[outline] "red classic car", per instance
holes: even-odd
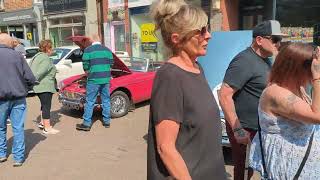
[[[127,67],[116,55],[112,55],[114,56],[114,64],[112,68],[112,78],[110,82],[111,108],[111,117],[115,118],[123,116],[127,114],[131,106],[137,103],[148,100],[150,99],[151,95],[152,86],[155,75],[155,70],[161,66],[162,62],[154,62],[150,59],[136,58],[130,58],[130,62],[131,66]],[[84,75],[76,75],[78,76],[73,76],[62,81],[60,85],[59,98],[59,102],[65,107],[79,110],[83,109],[85,101],[85,95],[86,91],[85,86],[87,77]],[[96,104],[99,107],[101,103],[100,97],[98,96]]]

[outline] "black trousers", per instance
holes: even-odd
[[[50,115],[51,105],[53,93],[49,92],[45,92],[43,93],[37,93],[38,98],[40,99],[42,115],[42,119],[50,119]]]

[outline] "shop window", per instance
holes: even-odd
[[[318,32],[316,27],[320,22],[319,10],[320,4],[320,0],[311,0],[307,1],[303,0],[296,0],[295,3],[289,3],[285,0],[278,0],[276,7],[276,18],[281,24],[283,32],[289,35],[289,37],[284,39],[286,41],[299,41],[303,42],[312,43],[312,42],[317,43],[318,38],[317,40]]]
[[[84,17],[82,16],[76,16],[78,17],[73,17],[73,23],[83,23],[84,21]]]
[[[72,17],[68,17],[66,18],[62,18],[60,23],[63,24],[69,24],[73,23]]]
[[[59,19],[52,19],[50,22],[51,25],[55,25],[59,24]]]
[[[85,33],[85,27],[83,26],[76,26],[75,28],[74,26],[73,32],[74,30],[74,35],[83,35],[84,37]]]

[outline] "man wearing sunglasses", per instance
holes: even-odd
[[[280,22],[273,20],[269,20],[261,23],[254,27],[253,32],[253,38],[251,46],[234,57],[234,58],[230,63],[225,75],[219,94],[219,100],[227,122],[227,131],[232,148],[232,155],[234,163],[234,180],[243,180],[244,178],[246,153],[246,144],[250,143],[258,129],[258,105],[260,96],[267,83],[267,75],[270,70],[271,64],[269,60],[270,57],[277,55],[281,40],[285,34],[282,34],[280,28]],[[252,178],[253,172],[251,169],[248,174],[248,179]]]

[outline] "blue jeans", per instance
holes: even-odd
[[[4,101],[0,101],[0,157],[6,157],[7,155],[7,141],[6,137],[7,129],[6,120],[10,117],[13,133],[13,143],[12,150],[13,158],[15,162],[22,162],[24,161],[25,151],[24,128],[24,123],[26,115],[27,108],[26,105],[26,98],[20,98],[22,99]]]
[[[110,99],[109,88],[109,84],[93,84],[88,82],[86,88],[86,101],[84,109],[83,120],[84,118],[83,124],[91,127],[92,123],[92,116],[94,107],[98,93],[100,93],[102,103],[102,107],[103,111],[102,110],[103,120],[105,124],[109,124],[110,122]]]

